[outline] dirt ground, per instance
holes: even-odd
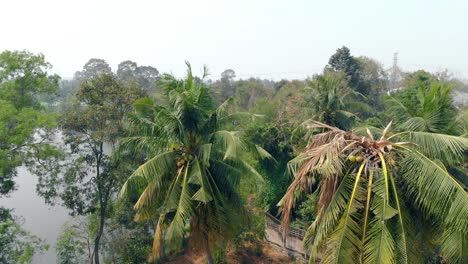
[[[246,250],[241,252],[236,252],[230,251],[227,255],[227,263],[230,264],[285,264],[300,263],[296,262],[287,256],[274,250],[269,246],[265,245],[262,256],[258,256],[251,252]],[[204,264],[206,263],[202,254],[197,254],[196,255],[186,256],[188,255],[181,256],[174,260],[167,262],[167,264]]]

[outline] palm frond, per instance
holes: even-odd
[[[204,175],[203,176],[204,172],[197,157],[193,162],[192,168],[190,172],[188,183],[197,185],[201,186],[199,188],[192,197],[192,200],[194,200],[202,202],[206,204],[207,203],[213,200],[212,191],[210,187],[206,182]]]
[[[153,242],[152,251],[150,255],[149,260],[151,262],[155,262],[159,260],[162,256],[164,252],[163,251],[163,232],[165,224],[165,216],[161,215],[159,218],[155,229]]]
[[[363,232],[362,238],[361,240],[363,244],[365,244],[369,218],[370,205],[372,190],[373,178],[374,172],[371,168],[371,170],[369,170],[369,174],[368,181],[367,190],[366,205],[364,211],[364,216],[363,229],[362,234]],[[362,261],[362,256],[361,259]]]
[[[254,146],[256,151],[255,153],[257,154],[260,159],[268,159],[276,161],[272,155],[270,153],[260,146],[256,144]]]
[[[439,241],[441,245],[441,250],[446,258],[450,261],[446,263],[453,263],[457,264],[468,263],[468,236],[466,231],[462,231],[448,227],[443,232],[443,234]]]
[[[388,187],[388,175],[385,175],[387,171],[383,168],[376,171],[377,180],[376,180],[372,189],[374,193],[371,203],[371,209],[374,216],[369,224],[369,234],[364,242],[363,263],[396,263],[395,252],[395,243],[389,229],[388,225],[389,219],[393,218],[398,212],[398,211],[388,204],[388,199],[389,195],[387,187]]]
[[[310,176],[320,174],[324,178],[333,178],[337,179],[341,178],[343,170],[343,163],[341,155],[342,149],[348,145],[341,130],[334,129],[320,134],[314,135],[312,143],[299,155],[288,163],[289,170],[295,173],[293,182],[291,183],[281,201],[278,203],[282,217],[282,223],[284,230],[288,230],[290,217],[295,201],[297,195],[307,190]],[[318,122],[312,122],[310,126],[323,127],[327,128],[329,126]],[[326,208],[328,205],[329,198],[328,201],[321,204]],[[296,174],[296,167],[300,168]],[[334,196],[331,192],[329,197]]]
[[[396,263],[395,252],[395,243],[385,221],[378,218],[373,218],[369,225],[369,233],[366,242],[365,242],[363,263],[372,263],[391,264]]]
[[[353,174],[345,174],[345,175],[331,199],[331,200],[328,206],[321,209],[323,212],[318,212],[315,220],[307,230],[304,239],[304,245],[308,250],[312,264],[318,256],[319,251],[323,245],[326,239],[336,227],[348,204],[353,186],[354,180]]]
[[[346,211],[340,220],[338,225],[330,237],[330,240],[327,242],[324,257],[322,261],[324,263],[358,263],[361,252],[361,240],[359,236],[361,232],[361,228],[358,221],[357,211],[362,205],[359,198],[359,194],[364,192],[360,186],[360,180],[366,163],[362,163],[356,175],[349,199]]]
[[[434,129],[431,124],[432,124],[431,120],[426,119],[422,117],[417,116],[409,118],[403,123],[401,125],[402,128],[409,131],[425,131]]]
[[[240,152],[243,148],[243,144],[238,134],[240,133],[233,131],[222,130],[220,130],[213,133],[213,137],[215,141],[215,142],[219,142],[221,143],[224,150],[224,159],[230,159],[230,158],[234,159],[238,157],[240,153]]]
[[[138,210],[138,209],[142,209],[145,207],[151,207],[155,201],[160,200],[155,196],[159,194],[158,191],[158,185],[157,181],[151,181],[146,187],[140,196],[137,202],[135,203],[134,208]]]
[[[198,153],[200,160],[199,159],[200,165],[201,165],[205,167],[209,167],[209,162],[211,155],[212,143],[207,143],[209,144],[204,144],[199,147]]]
[[[175,163],[175,153],[172,151],[167,151],[155,156],[143,164],[133,172],[131,176],[128,178],[127,182],[130,181],[134,177],[140,177],[144,179],[148,182],[154,181],[159,183],[162,181],[163,177],[171,174],[175,173],[176,164]]]
[[[134,136],[130,137],[126,137],[119,140],[119,144],[116,152],[120,154],[127,152],[130,152],[130,154],[135,155],[142,154],[154,156],[155,155],[160,154],[159,151],[164,148],[168,144],[166,142],[162,142],[153,136]]]
[[[464,186],[448,173],[448,171],[435,161],[433,161],[418,151],[404,148],[406,156],[401,165],[401,175],[408,187],[408,191],[415,199],[416,204],[429,214],[442,220],[447,225],[460,230],[468,230],[468,195]]]
[[[138,99],[134,102],[133,106],[136,112],[140,114],[141,115],[147,114],[147,113],[152,111],[154,106],[155,106],[154,102],[151,98],[147,97],[146,97]]]
[[[396,229],[396,233],[395,240],[396,248],[398,249],[396,253],[397,257],[396,256],[397,263],[405,264],[408,263],[409,247],[407,235],[407,229],[405,223],[403,219],[403,212],[400,199],[394,177],[393,173],[390,173],[390,179],[392,186],[393,193],[395,200],[398,217],[398,226]]]
[[[177,208],[174,216],[167,229],[166,237],[169,240],[179,239],[183,237],[185,227],[188,223],[190,219],[192,212],[192,207],[191,198],[193,194],[189,185],[188,184],[188,176],[189,166],[187,165],[184,169],[180,193],[178,199],[178,205],[175,207]]]
[[[465,154],[468,149],[468,139],[460,137],[442,134],[431,133],[425,132],[412,132],[408,134],[409,140],[417,145],[417,148],[420,152],[429,157],[440,160],[448,164],[452,165],[462,161],[466,158]]]

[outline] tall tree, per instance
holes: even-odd
[[[389,79],[386,72],[383,68],[382,64],[375,60],[368,57],[362,56],[357,58],[359,65],[360,71],[360,75],[362,79],[363,84],[367,86],[369,94],[368,95],[369,99],[375,102],[377,99],[377,103],[380,98],[386,91],[389,84]]]
[[[57,92],[59,76],[47,73],[52,66],[47,62],[42,54],[34,54],[27,51],[5,51],[0,54],[0,198],[12,192],[15,188],[14,178],[17,173],[16,168],[30,160],[37,160],[47,156],[52,152],[52,148],[44,142],[47,138],[48,133],[54,128],[57,114],[45,113],[45,108],[39,100],[40,95],[51,94]],[[0,263],[29,263],[35,251],[44,249],[42,241],[23,230],[15,217],[11,215],[10,210],[0,207]]]
[[[133,61],[128,60],[120,63],[118,67],[116,75],[119,80],[126,82],[135,82],[146,90],[149,91],[154,91],[156,82],[159,77],[159,73],[157,69],[153,67],[149,66],[139,66]]]
[[[248,176],[261,177],[243,158],[242,152],[248,146],[242,142],[237,131],[224,130],[232,121],[234,117],[229,112],[228,102],[216,109],[207,87],[193,77],[189,63],[186,80],[178,80],[170,75],[163,75],[160,85],[164,90],[167,101],[164,106],[158,105],[148,98],[139,100],[135,105],[136,113],[130,116],[134,133],[122,142],[122,151],[132,151],[132,153],[145,153],[146,161],[129,177],[122,190],[123,195],[143,189],[134,207],[137,211],[137,219],[159,218],[155,229],[152,260],[160,259],[164,252],[163,241],[175,242],[180,241],[188,234],[189,240],[198,242],[204,251],[209,264],[214,263],[210,244],[213,242],[226,241],[237,225],[241,223],[243,208],[236,190],[240,177]],[[265,151],[259,147],[257,152],[267,155]],[[187,224],[190,228],[186,229]]]
[[[375,130],[374,135],[367,129],[367,136],[351,131],[346,131],[311,120],[307,126],[311,129],[318,130],[305,150],[289,163],[295,177],[281,202],[283,226],[287,229],[294,202],[297,196],[311,189],[318,195],[316,207],[316,218],[307,230],[304,243],[311,257],[309,262],[313,264],[321,251],[323,263],[418,263],[424,260],[417,252],[418,244],[414,238],[413,219],[408,212],[410,207],[423,217],[426,225],[437,226],[439,244],[447,263],[467,263],[468,229],[468,196],[465,186],[454,178],[447,170],[445,166],[463,161],[468,147],[468,139],[441,134],[433,134],[425,132],[406,132],[391,134],[391,123],[383,131]]]
[[[357,117],[356,115],[346,110],[349,99],[353,94],[353,90],[350,89],[346,80],[342,73],[326,72],[324,74],[315,76],[308,86],[305,90],[305,100],[308,104],[308,105],[313,107],[315,111],[315,119],[319,120],[322,122],[344,129],[350,128]]]
[[[75,74],[74,79],[80,80],[82,82],[86,80],[88,80],[94,77],[105,74],[112,74],[112,70],[108,63],[104,60],[103,59],[91,58],[83,67],[82,71],[77,71]]]
[[[227,69],[221,73],[221,77],[218,89],[221,97],[220,101],[223,102],[229,98],[230,97],[234,95],[235,91],[234,83],[234,79],[236,76],[235,71],[231,69]]]
[[[391,96],[387,98],[390,112],[393,118],[400,123],[403,128],[412,131],[421,131],[439,133],[456,134],[458,129],[456,119],[457,111],[453,103],[452,94],[452,90],[453,86],[447,83],[438,82],[433,80],[432,83],[420,82],[418,87],[408,88],[400,92],[395,93]]]
[[[127,81],[133,79],[135,75],[135,73],[138,67],[137,63],[129,60],[119,63],[118,68],[116,74],[117,78],[118,78],[121,80]]]
[[[139,85],[140,85],[148,91],[153,91],[157,82],[157,81],[160,77],[159,71],[155,68],[151,66],[139,66],[136,70],[136,78],[138,81]]]
[[[16,167],[22,164],[27,157],[46,147],[46,145],[38,142],[33,136],[35,132],[41,129],[46,132],[54,127],[56,115],[43,113],[45,109],[38,99],[39,95],[53,93],[57,90],[59,77],[56,75],[51,75],[46,71],[52,66],[46,62],[42,54],[36,55],[26,51],[5,51],[0,54],[0,195],[5,195],[14,189],[14,183],[13,178],[16,174]],[[44,132],[39,135],[44,136]]]
[[[133,102],[144,94],[138,86],[125,86],[120,84],[113,75],[103,74],[92,78],[82,83],[75,96],[75,101],[66,109],[60,123],[64,133],[65,143],[71,148],[70,163],[66,167],[62,178],[61,174],[43,174],[41,182],[46,183],[41,186],[40,192],[50,201],[50,196],[59,195],[66,207],[72,210],[72,214],[85,215],[96,212],[98,216],[98,227],[94,242],[94,249],[93,253],[94,263],[98,264],[100,259],[100,241],[104,231],[105,221],[108,214],[110,200],[118,185],[119,177],[119,161],[111,159],[110,156],[118,138],[123,132],[123,118],[130,109]]]
[[[240,80],[235,83],[235,92],[234,97],[237,104],[243,109],[247,110],[252,108],[255,104],[256,99],[266,95],[266,91],[265,87],[263,83],[260,79],[251,78],[247,80]]]
[[[330,58],[326,69],[330,69],[336,71],[341,71],[345,73],[348,80],[349,86],[362,94],[367,95],[369,91],[368,87],[363,81],[361,75],[361,68],[359,63],[357,59],[350,54],[350,49],[344,46],[341,48],[337,49],[335,53]]]

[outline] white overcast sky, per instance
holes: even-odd
[[[399,63],[406,71],[422,68],[432,71],[448,69],[458,76],[468,78],[468,1],[464,0],[369,0],[339,1],[312,0],[306,1],[244,0],[228,1],[216,0],[185,1],[179,0],[154,1],[93,0],[0,0],[0,50],[18,50],[27,49],[33,52],[41,52],[54,67],[54,71],[66,78],[81,68],[88,59],[93,57],[105,59],[115,71],[118,63],[124,60],[132,60],[141,65],[152,65],[162,72],[171,72],[179,76],[184,70],[184,60],[189,60],[198,70],[206,63],[215,79],[224,69],[233,68],[239,77],[257,76],[263,78],[303,78],[321,70],[335,50],[345,44],[355,56],[365,55],[380,61],[387,67],[391,66],[393,52],[399,52]]]

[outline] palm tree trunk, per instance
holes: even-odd
[[[208,233],[206,232],[204,232],[202,241],[203,245],[203,249],[205,252],[206,259],[208,264],[215,264],[209,244],[208,237]]]

